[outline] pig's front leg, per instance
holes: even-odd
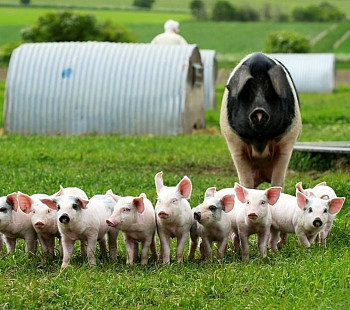
[[[183,261],[184,249],[185,245],[188,235],[188,233],[184,233],[178,237],[177,240],[177,261],[178,263],[182,263]]]
[[[159,236],[161,245],[161,252],[162,260],[163,264],[169,264],[170,262],[170,238],[163,232],[159,232]]]
[[[117,245],[117,239],[119,231],[115,229],[111,229],[108,234],[109,234],[108,242],[109,248],[109,252],[110,258],[112,261],[116,261]]]
[[[16,247],[16,238],[12,238],[5,236],[4,237],[7,249],[7,253],[10,254],[14,252]]]
[[[270,241],[269,239],[270,244],[270,248],[273,253],[276,253],[277,251],[277,243],[279,236],[280,232],[272,227],[271,226],[270,235]]]
[[[224,238],[222,241],[218,242],[218,257],[219,259],[223,259],[224,257],[224,255],[227,249],[228,238]]]
[[[63,261],[61,267],[61,269],[65,269],[68,265],[73,252],[74,246],[74,240],[72,240],[64,235],[62,235],[61,240],[62,240],[63,256]]]
[[[284,186],[284,182],[285,176],[292,152],[294,143],[292,143],[284,146],[284,150],[283,151],[282,149],[280,154],[274,163],[273,170],[272,169],[271,184],[273,186],[279,186],[283,187]]]
[[[129,265],[133,265],[134,258],[135,254],[135,245],[134,240],[131,239],[125,236],[124,235],[124,240],[126,248],[127,253],[127,257],[126,264]]]
[[[204,256],[204,260],[207,260],[212,261],[212,252],[211,243],[208,238],[204,237],[202,237],[202,244]]]
[[[107,256],[107,244],[106,235],[102,237],[99,241],[99,242],[101,253],[102,256],[105,257]]]
[[[259,252],[261,256],[265,258],[267,255],[267,244],[269,236],[270,235],[269,230],[268,230],[257,234],[257,239]]]
[[[198,232],[197,223],[195,222],[193,222],[190,232],[190,249],[188,257],[188,260],[194,260],[195,256],[195,252],[198,246]]]
[[[239,232],[240,239],[241,243],[242,255],[242,260],[245,261],[249,259],[249,249],[248,234],[244,232],[245,233]]]
[[[280,240],[277,244],[278,249],[282,249],[283,246],[287,243],[288,239],[288,234],[286,233],[280,233]]]
[[[87,245],[86,241],[82,240],[80,242],[80,246],[81,254],[82,256],[86,256],[87,254]]]
[[[232,153],[232,157],[238,174],[239,182],[239,183],[245,187],[250,188],[254,188],[254,183],[252,170],[251,166],[251,162],[248,159],[246,154],[242,153],[236,154]]]
[[[148,254],[152,241],[152,239],[148,240],[147,240],[143,243],[142,247],[141,258],[141,265],[147,265],[148,261]]]
[[[33,254],[35,254],[37,249],[37,241],[36,237],[32,236],[30,236],[25,239],[25,252],[32,255]]]
[[[53,255],[51,256],[50,250],[49,250],[51,246],[50,245],[50,238],[47,239],[42,236],[43,235],[38,235],[38,238],[42,248],[42,252],[44,257],[46,258],[51,257],[53,257]]]
[[[159,261],[157,260],[159,259],[156,247],[155,234],[153,234],[152,239],[152,241],[150,247],[153,258],[155,261]]]
[[[310,243],[308,239],[308,238],[304,232],[300,231],[296,233],[299,241],[301,244],[308,248],[310,247]]]
[[[64,257],[63,256],[63,251],[62,242],[62,238],[61,237],[57,238],[59,239],[59,250],[58,248],[60,258]]]
[[[95,236],[89,236],[88,240],[87,241],[87,254],[89,265],[92,267],[96,266],[96,260],[95,255],[96,251],[97,235]]]

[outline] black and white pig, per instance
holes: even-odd
[[[262,53],[253,53],[244,58],[235,68],[230,76],[224,93],[221,110],[220,123],[222,133],[225,138],[238,174],[240,184],[248,188],[255,188],[264,181],[268,182],[275,186],[283,186],[286,172],[293,148],[301,130],[301,120],[298,95],[289,72],[279,61]]]

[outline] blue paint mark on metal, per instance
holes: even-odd
[[[72,69],[70,68],[65,69],[63,70],[61,76],[62,74],[62,79],[67,78],[69,78],[70,77],[72,73]]]

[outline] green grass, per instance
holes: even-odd
[[[243,3],[239,0],[228,0],[229,2],[238,7],[248,5],[256,9],[261,10],[265,7],[266,4],[269,4],[273,13],[279,11],[289,13],[296,7],[303,7],[311,5],[316,5],[325,1],[321,0],[298,0],[290,1],[268,0],[257,0],[249,1],[249,3]],[[83,6],[90,6],[94,7],[99,6],[103,6],[123,8],[132,8],[133,0],[98,0],[100,1],[92,0],[61,0],[52,2],[48,0],[31,0],[31,3],[35,5],[50,5]],[[164,0],[155,0],[153,7],[154,9],[163,10],[189,10],[191,0],[178,0],[174,1]],[[350,11],[350,4],[348,1],[340,0],[333,0],[330,2],[348,15]],[[203,0],[208,11],[211,12],[216,1],[210,0]],[[20,2],[17,0],[0,0],[0,4],[9,4],[16,5]]]

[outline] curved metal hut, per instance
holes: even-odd
[[[45,43],[23,44],[13,52],[10,62],[6,86],[6,93],[4,113],[4,130],[11,133],[51,135],[109,134],[132,135],[171,135],[191,133],[194,128],[204,127],[203,88],[203,67],[198,49],[195,45],[173,46],[142,44],[129,44],[102,42],[68,42],[66,43]]]

